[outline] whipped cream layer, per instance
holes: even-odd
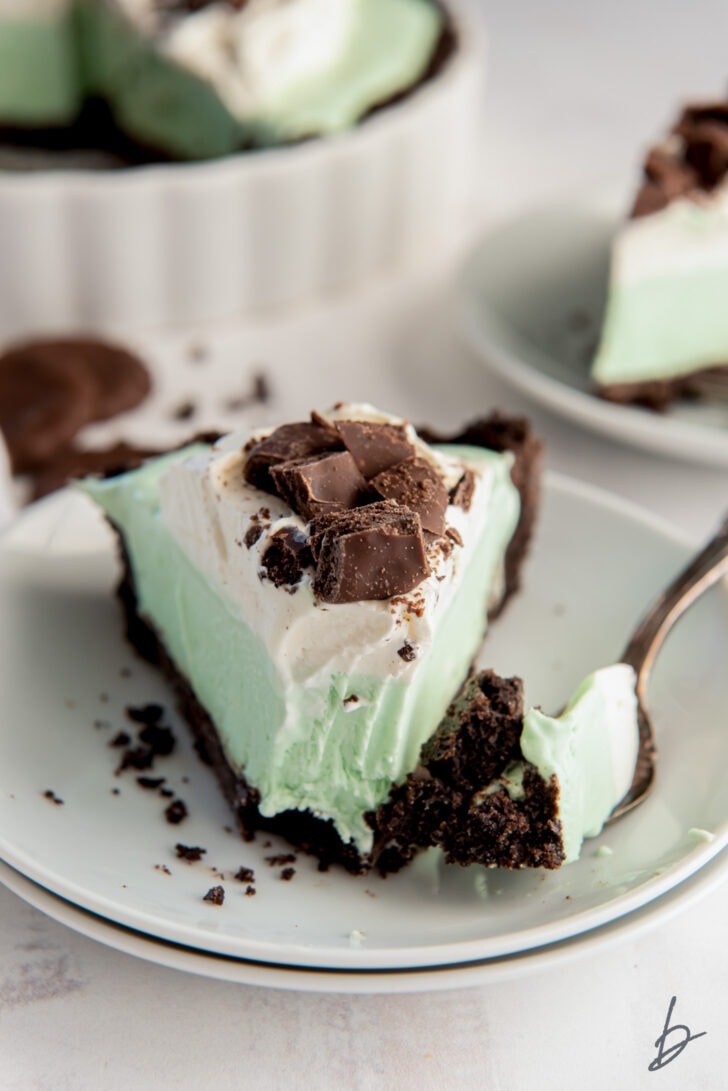
[[[241,7],[216,1],[189,12],[151,0],[82,0],[85,11],[85,50],[92,85],[109,99],[121,123],[138,138],[185,158],[227,153],[246,144],[268,145],[346,130],[371,109],[415,84],[427,68],[444,25],[443,12],[430,0],[250,0]]]
[[[664,209],[625,222],[613,244],[608,301],[601,341],[593,366],[592,378],[599,385],[677,378],[728,363],[728,206],[728,185],[723,184],[711,192],[671,201]]]
[[[552,718],[536,708],[530,709],[524,718],[521,746],[524,757],[535,766],[545,781],[555,775],[559,788],[559,810],[566,863],[578,859],[583,839],[597,835],[612,811],[627,793],[632,783],[638,755],[639,739],[634,669],[624,664],[617,664],[595,671],[583,681],[560,716]]]
[[[288,809],[309,809],[320,818],[331,819],[344,842],[352,840],[362,854],[371,849],[372,833],[363,816],[387,798],[391,787],[415,767],[422,743],[432,734],[463,679],[482,640],[488,607],[503,593],[503,555],[518,522],[520,503],[510,475],[512,456],[474,448],[433,449],[422,443],[409,425],[406,432],[418,455],[437,468],[448,488],[455,487],[467,466],[473,473],[473,495],[468,509],[449,503],[445,522],[462,544],[436,537],[426,547],[430,574],[411,592],[388,600],[330,604],[317,601],[308,569],[294,588],[273,586],[260,562],[274,534],[288,527],[305,533],[306,526],[283,501],[244,482],[244,437],[232,436],[211,448],[199,447],[158,459],[131,473],[83,485],[123,532],[136,580],[140,611],[153,625],[215,723],[228,760],[260,793],[260,812],[268,817]],[[328,418],[404,423],[365,406],[342,406]]]
[[[0,0],[0,126],[43,127],[67,123],[75,117],[82,99],[82,79],[75,32],[75,0]]]

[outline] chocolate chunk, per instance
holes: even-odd
[[[297,459],[306,459],[313,455],[344,448],[342,441],[331,428],[311,422],[299,422],[283,425],[252,447],[248,454],[245,469],[245,481],[268,492],[276,493],[276,489],[270,474],[270,467]]]
[[[409,591],[429,574],[419,516],[386,501],[335,516],[322,517],[330,523],[318,538],[318,562],[313,588],[320,600],[330,603],[341,603],[372,599],[381,600]]]
[[[261,564],[266,576],[278,587],[285,586],[293,588],[300,582],[305,568],[312,562],[307,538],[298,528],[290,527],[277,531],[271,538],[261,560]]]
[[[414,446],[407,440],[404,426],[385,423],[351,420],[335,421],[335,427],[346,447],[352,454],[358,468],[367,480],[386,470],[414,454]]]
[[[410,641],[405,641],[403,645],[398,650],[398,655],[406,662],[411,662],[415,660],[417,656],[416,648]]]
[[[241,866],[233,877],[240,882],[251,883],[255,881],[254,871],[252,868]]]
[[[419,515],[423,530],[439,535],[443,533],[445,525],[445,512],[448,502],[448,494],[441,476],[429,462],[422,458],[413,456],[378,474],[370,480],[370,484],[382,497],[392,499]]]
[[[347,451],[338,451],[285,462],[270,467],[270,475],[279,494],[306,523],[316,515],[331,511],[355,507],[361,493],[366,490],[367,483],[359,471],[352,455]]]
[[[173,752],[175,745],[175,738],[172,729],[166,726],[153,723],[149,723],[139,732],[139,737],[140,741],[150,748],[155,755],[164,757],[169,755]]]

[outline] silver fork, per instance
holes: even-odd
[[[634,632],[620,661],[632,666],[636,672],[636,690],[638,709],[639,755],[632,784],[627,794],[612,812],[607,821],[612,822],[631,810],[644,800],[653,783],[657,754],[654,728],[647,707],[647,691],[652,668],[665,638],[679,618],[702,594],[728,572],[728,516],[716,534],[655,601]]]

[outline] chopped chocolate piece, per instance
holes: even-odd
[[[180,823],[187,817],[188,813],[186,805],[181,799],[176,799],[164,810],[165,817],[168,823],[176,825]]]
[[[266,857],[267,863],[272,867],[296,862],[296,856],[292,853],[286,853],[282,854],[279,854]]]
[[[407,440],[404,426],[391,424],[355,420],[335,421],[335,427],[346,447],[354,457],[357,466],[367,480],[415,454],[414,446]]]
[[[438,535],[443,533],[445,522],[445,511],[448,504],[448,494],[441,476],[428,461],[417,456],[412,456],[373,477],[370,482],[372,488],[384,498],[393,499],[419,515],[423,529]]]
[[[253,883],[255,878],[253,869],[247,867],[241,866],[235,874],[234,878],[239,881],[247,883]]]
[[[244,894],[249,897],[251,896],[255,896],[256,890],[254,886],[251,885],[247,886]]]
[[[174,796],[174,792],[172,789],[161,787],[159,794],[164,798],[171,798]]]
[[[455,506],[459,506],[467,513],[470,509],[475,486],[475,476],[472,470],[466,469],[462,476],[452,490],[450,496],[450,503]]]
[[[361,493],[367,489],[367,483],[359,471],[352,455],[347,451],[336,451],[313,456],[309,458],[292,460],[270,467],[270,475],[279,494],[306,523],[315,516],[327,512],[355,507]]]
[[[142,788],[149,789],[156,789],[162,786],[167,778],[163,777],[156,777],[158,778],[141,776],[136,778],[137,782]]]
[[[286,586],[294,589],[301,579],[305,567],[311,563],[311,557],[308,540],[304,534],[295,526],[278,530],[272,537],[261,559],[261,564],[266,576],[273,582],[276,587]]]
[[[245,469],[245,480],[254,486],[269,492],[275,493],[276,489],[270,474],[270,468],[284,462],[308,458],[313,455],[343,448],[343,442],[332,429],[308,422],[297,422],[279,427],[264,439],[254,445],[248,453]]]
[[[457,545],[461,547],[464,545],[462,537],[456,528],[452,527],[448,527],[445,532],[445,536]]]
[[[324,602],[339,603],[388,598],[411,590],[429,574],[419,517],[388,500],[338,515],[328,515],[313,521],[311,531],[317,542],[317,568],[313,588],[315,595]]]
[[[415,646],[407,640],[398,650],[398,654],[404,661],[409,662],[414,661],[417,656],[417,652]]]
[[[224,889],[220,884],[209,889],[207,893],[204,895],[203,900],[211,903],[217,906],[221,906],[224,901],[225,893]]]
[[[178,842],[175,846],[175,850],[177,858],[186,860],[190,862],[198,862],[207,851],[206,849],[198,846],[188,846]]]
[[[295,868],[291,867],[285,867],[281,872],[280,876],[281,880],[286,881],[290,881],[295,874]]]

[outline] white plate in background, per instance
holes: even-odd
[[[496,372],[505,382],[554,412],[609,437],[665,456],[717,466],[728,466],[728,402],[677,402],[665,413],[610,403],[591,393],[589,367],[599,333],[606,296],[610,244],[626,205],[617,196],[597,194],[551,205],[524,214],[484,236],[463,263],[456,286],[460,320],[465,335],[484,365]]]

